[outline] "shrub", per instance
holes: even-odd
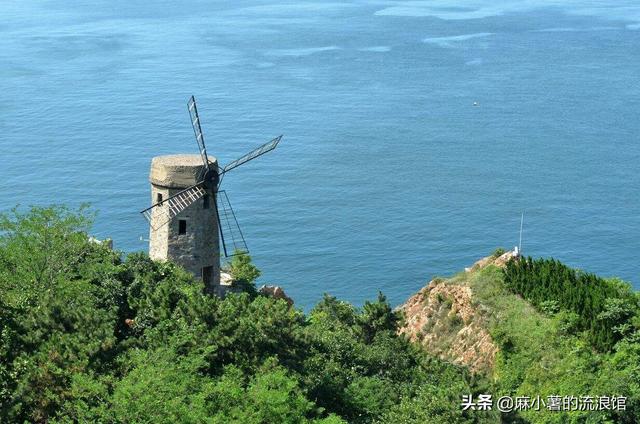
[[[533,259],[529,257],[518,261],[510,261],[504,269],[504,281],[507,288],[522,296],[543,312],[551,312],[563,309],[576,313],[580,318],[580,330],[586,330],[593,346],[602,351],[609,351],[622,336],[620,331],[638,311],[637,300],[629,285],[623,284],[617,280],[606,280],[589,273],[574,270],[554,259]]]
[[[493,259],[494,258],[497,258],[503,255],[507,251],[503,248],[499,247],[497,248],[496,248],[492,254]]]

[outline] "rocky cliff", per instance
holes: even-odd
[[[484,258],[451,279],[435,278],[398,308],[405,314],[405,324],[400,328],[400,333],[421,344],[428,351],[448,361],[469,367],[472,372],[488,374],[493,368],[498,349],[489,332],[487,323],[492,311],[480,301],[473,287],[478,285],[478,273],[489,266],[502,267],[515,256],[512,251]]]

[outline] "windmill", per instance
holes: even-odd
[[[248,252],[245,240],[226,192],[220,188],[224,176],[232,170],[276,148],[283,135],[277,137],[222,167],[218,166],[217,160],[207,154],[203,132],[195,98],[192,95],[187,104],[190,117],[199,151],[199,155],[174,155],[155,157],[152,162],[150,180],[152,187],[152,206],[140,211],[150,224],[149,253],[153,259],[162,260],[170,259],[178,263],[195,275],[201,277],[210,291],[219,293],[220,245],[226,257]],[[187,224],[191,227],[188,231]]]

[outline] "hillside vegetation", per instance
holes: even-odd
[[[591,344],[602,351],[611,351],[615,344],[637,328],[638,298],[629,285],[617,279],[604,279],[592,274],[574,270],[556,260],[524,258],[518,261],[510,261],[505,268],[504,279],[506,287],[512,291],[521,295],[540,310],[549,313],[554,313],[561,310],[574,315],[576,330],[585,331]]]
[[[488,257],[466,271],[447,279],[437,278],[400,308],[408,315],[401,331],[430,352],[445,360],[468,366],[491,381],[491,392],[494,399],[503,396],[540,398],[572,396],[576,397],[627,396],[625,411],[578,411],[566,412],[550,411],[545,408],[501,415],[502,422],[561,423],[640,423],[640,295],[618,279],[603,279],[570,269],[554,260],[533,260],[529,258],[514,261]],[[579,305],[588,303],[594,315],[583,314]],[[604,350],[601,341],[610,338],[618,340]],[[569,286],[564,275],[577,277]],[[610,334],[600,338],[593,336],[603,330]],[[528,302],[529,293],[536,293],[535,301]],[[596,303],[597,293],[608,293]],[[546,268],[559,270],[550,273]]]
[[[624,282],[582,274],[551,260],[497,261],[497,256],[449,279],[436,279],[399,310],[393,310],[383,295],[359,308],[327,295],[307,315],[283,301],[257,294],[253,281],[260,274],[247,256],[238,256],[228,265],[244,291],[221,299],[204,295],[202,284],[174,264],[153,262],[142,252],[124,256],[88,239],[92,216],[84,209],[77,211],[52,207],[13,212],[0,218],[0,422],[73,423],[452,423],[636,423],[640,414],[640,344],[639,297]],[[500,414],[494,407],[491,411],[462,410],[462,395],[503,396],[626,395],[626,410],[557,412],[532,410]]]
[[[396,334],[400,317],[393,311],[383,296],[359,309],[327,295],[307,316],[281,300],[259,296],[252,290],[222,299],[204,295],[202,285],[172,263],[156,263],[140,252],[121,259],[120,254],[88,240],[90,217],[86,212],[55,208],[37,208],[4,216],[0,224],[0,422],[101,423],[366,423],[370,422],[459,423],[496,420],[491,413],[470,415],[459,408],[460,394],[483,390],[464,369],[438,360]],[[258,273],[245,256],[231,263],[232,272],[247,286]]]

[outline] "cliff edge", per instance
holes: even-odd
[[[499,272],[515,255],[513,251],[482,258],[462,273],[448,279],[435,278],[398,308],[404,313],[405,321],[399,332],[408,336],[411,340],[421,344],[427,351],[447,361],[466,366],[474,373],[490,374],[493,369],[498,348],[489,331],[489,321],[496,318],[496,310],[483,302],[485,292],[499,277]]]

